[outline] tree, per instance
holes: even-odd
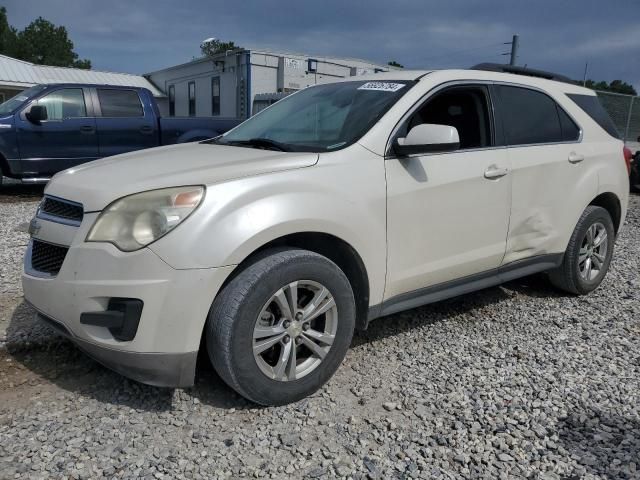
[[[39,17],[28,25],[24,30],[18,31],[7,22],[6,8],[0,6],[0,53],[37,64],[88,69],[92,67],[89,59],[79,59],[78,54],[73,51],[74,44],[68,37],[67,29],[63,26],[57,26],[43,18]]]
[[[207,56],[211,56],[231,50],[237,49],[243,47],[236,46],[233,41],[228,42],[224,42],[220,40],[216,39],[211,39],[204,42],[200,45],[202,55]]]
[[[606,91],[630,95],[637,95],[637,92],[633,86],[621,80],[614,80],[608,84],[607,82],[603,81],[596,82],[590,79],[585,82],[585,87],[595,90]]]
[[[17,48],[17,30],[8,23],[6,8],[3,5],[0,9],[0,53],[10,56],[15,56]]]
[[[399,63],[394,60],[388,62],[388,65],[391,66],[399,68],[404,68],[404,66],[403,65]]]

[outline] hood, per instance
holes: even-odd
[[[82,203],[86,212],[101,210],[116,199],[139,192],[161,188],[188,185],[210,185],[233,179],[311,166],[318,161],[318,153],[290,153],[248,148],[195,143],[185,144],[154,148],[106,158],[78,166],[56,174],[50,181],[45,190],[47,194]]]

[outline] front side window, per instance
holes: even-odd
[[[215,116],[220,115],[220,77],[212,77],[212,115]]]
[[[421,124],[435,124],[451,126],[457,129],[460,141],[460,149],[468,149],[489,147],[493,144],[488,96],[486,88],[482,86],[463,86],[449,88],[436,94],[425,102],[411,117],[400,134],[400,136],[405,136],[414,127]]]
[[[312,151],[317,152],[337,150],[353,143],[361,137],[413,86],[414,82],[402,81],[348,81],[310,87],[283,99],[243,123],[214,142],[222,144],[245,145],[259,144],[263,148],[272,148],[289,151]]]
[[[195,82],[189,82],[188,85],[188,104],[189,116],[195,116],[196,112],[196,107],[195,86]]]
[[[539,91],[518,87],[498,85],[497,89],[501,100],[501,109],[507,142],[510,145],[523,145],[562,142],[563,136],[556,102],[549,96]]]
[[[99,99],[101,111],[103,117],[140,117],[145,115],[137,92],[133,90],[99,89],[97,90]]]
[[[82,88],[67,88],[54,91],[37,100],[37,105],[46,107],[47,113],[47,120],[62,120],[72,118],[78,118],[87,116],[85,101]]]
[[[0,115],[6,115],[11,113],[18,109],[32,98],[38,94],[48,86],[45,85],[37,85],[18,93],[14,96],[5,101],[0,106]]]
[[[168,90],[169,96],[169,115],[171,116],[175,116],[175,86],[171,85]]]

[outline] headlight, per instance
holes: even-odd
[[[112,203],[101,213],[87,236],[86,241],[91,242],[108,242],[112,243],[121,250],[128,252],[137,250],[146,246],[165,235],[189,216],[198,206],[204,197],[205,188],[200,186],[168,188],[144,192],[124,197]]]

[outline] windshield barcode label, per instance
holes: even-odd
[[[396,92],[401,89],[405,86],[405,84],[384,82],[368,82],[358,87],[358,90],[368,90],[390,92]]]

